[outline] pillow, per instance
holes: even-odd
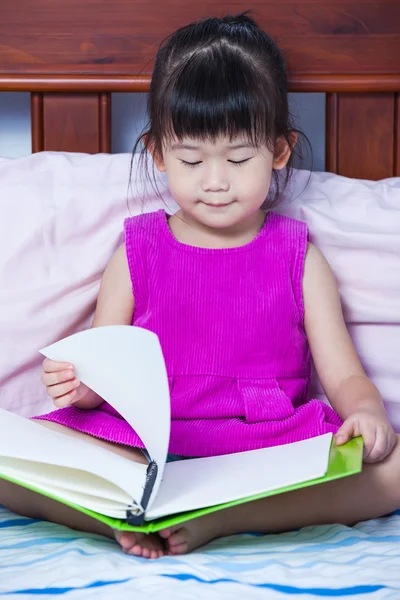
[[[133,176],[133,196],[127,204],[130,155],[95,155],[43,152],[19,159],[0,159],[0,406],[26,416],[30,416],[51,410],[53,405],[40,380],[42,356],[38,353],[39,349],[54,341],[90,325],[102,274],[110,258],[122,240],[123,221],[125,217],[147,210],[158,210],[164,203],[140,179]],[[163,190],[163,178],[158,183]]]
[[[164,175],[157,179],[163,200],[138,176],[137,159],[133,163],[133,186],[127,201],[130,155],[92,155],[43,152],[20,159],[0,159],[0,340],[0,406],[26,416],[51,410],[52,405],[40,380],[42,358],[37,349],[90,325],[102,273],[111,256],[122,240],[123,219],[131,214],[164,208],[173,213],[176,207],[167,191]],[[347,323],[365,368],[382,392],[392,423],[400,430],[400,178],[376,182],[349,179],[330,174],[297,171],[278,211],[308,222],[311,232],[311,240],[323,250],[337,277]],[[322,390],[315,384],[314,395],[323,398]]]
[[[297,171],[294,180],[283,195],[283,201],[278,211],[306,222],[310,230],[310,241],[322,250],[336,276],[346,323],[365,370],[377,386],[383,396],[388,414],[396,430],[400,433],[400,177],[379,181],[356,180],[328,173]],[[315,376],[311,392],[316,397],[326,399]]]

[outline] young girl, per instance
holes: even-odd
[[[74,528],[116,537],[125,552],[150,558],[187,552],[217,537],[243,532],[279,532],[308,525],[336,522],[347,524],[384,515],[400,506],[400,445],[386,415],[378,390],[366,377],[347,332],[333,275],[321,252],[309,242],[306,224],[270,212],[279,195],[279,173],[284,167],[287,179],[297,135],[289,120],[286,76],[282,57],[275,43],[248,16],[213,18],[181,28],[159,48],[149,95],[149,128],[141,138],[159,170],[167,173],[170,190],[181,210],[169,218],[164,211],[129,218],[125,223],[125,244],[118,249],[104,273],[92,327],[130,323],[156,332],[161,340],[170,379],[172,416],[170,453],[181,457],[223,454],[290,442],[334,431],[338,445],[361,434],[365,442],[365,466],[357,476],[237,506],[149,536],[126,532],[120,534],[66,506],[0,480],[0,503],[21,514],[65,524]],[[119,414],[75,378],[73,365],[45,360],[42,379],[58,410],[41,417],[41,424],[107,447],[136,461],[144,461],[140,439]],[[318,400],[308,398],[311,356],[333,409]]]

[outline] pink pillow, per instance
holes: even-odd
[[[322,250],[335,274],[340,292],[346,323],[365,369],[379,389],[385,401],[387,412],[396,429],[400,433],[400,177],[379,181],[355,180],[328,173],[316,172],[311,175],[305,171],[298,171],[294,181],[285,194],[285,201],[278,211],[309,223],[312,242]],[[319,383],[315,380],[312,392],[316,397],[325,398]]]
[[[90,325],[102,274],[111,256],[122,240],[123,221],[125,217],[146,210],[157,210],[163,206],[162,200],[134,178],[134,198],[127,203],[130,155],[101,155],[69,154],[44,152],[19,159],[0,159],[0,355],[0,406],[26,416],[42,413],[53,407],[40,380],[42,358],[37,350],[54,341]]]
[[[0,159],[0,338],[0,406],[28,416],[50,410],[52,405],[40,381],[41,360],[38,349],[73,332],[90,326],[101,275],[112,254],[122,240],[122,223],[126,216],[165,207],[172,213],[176,207],[165,188],[165,178],[161,175],[157,181],[167,205],[137,176],[137,160],[134,161],[133,189],[127,206],[129,155],[99,155],[41,153],[20,159]],[[337,277],[348,325],[365,367],[382,392],[392,421],[400,432],[400,248],[400,178],[377,182],[352,180],[326,173],[314,173],[303,194],[309,172],[299,171],[285,196],[295,198],[281,207],[279,211],[308,222],[313,240],[326,255]],[[323,397],[317,386],[315,394]]]

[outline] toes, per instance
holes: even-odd
[[[129,549],[137,543],[136,535],[134,533],[115,531],[115,536],[116,540],[121,546],[123,550],[127,550]]]
[[[116,541],[120,544],[123,551],[127,554],[147,558],[159,558],[165,554],[163,547],[163,540],[155,536],[146,536],[142,534],[136,534],[132,532],[127,532],[115,531],[114,533]]]
[[[173,528],[167,528],[163,530],[161,530],[158,532],[161,538],[166,539],[171,535],[172,529]]]
[[[179,544],[177,544],[171,547],[168,553],[169,556],[179,555],[186,554],[188,551],[188,542],[186,541]]]
[[[169,535],[167,544],[168,546],[168,555],[175,555],[184,554],[188,552],[188,531],[184,528],[175,528],[174,532]]]
[[[168,539],[173,533],[181,529],[181,526],[179,525],[175,525],[177,526],[167,528],[159,531],[159,535],[164,539]]]
[[[150,558],[151,554],[152,551],[148,548],[144,547],[142,547],[142,557],[146,558]]]
[[[135,545],[129,549],[127,553],[131,555],[138,556],[142,556],[142,554],[144,550],[144,548],[138,544]]]
[[[170,536],[168,539],[168,545],[169,547],[173,547],[179,545],[183,543],[187,543],[187,536],[188,538],[187,531],[183,528],[181,528]]]

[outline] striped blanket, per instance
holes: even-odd
[[[335,525],[322,527],[311,527],[282,535],[240,535],[218,540],[191,554],[176,558],[168,557],[152,561],[124,555],[113,541],[97,536],[78,533],[58,525],[22,518],[0,507],[0,598],[61,597],[71,600],[108,599],[117,600],[157,598],[161,600],[234,599],[246,600],[291,598],[297,595],[303,599],[349,597],[375,599],[400,599],[400,510],[385,518],[361,523],[352,528]]]

